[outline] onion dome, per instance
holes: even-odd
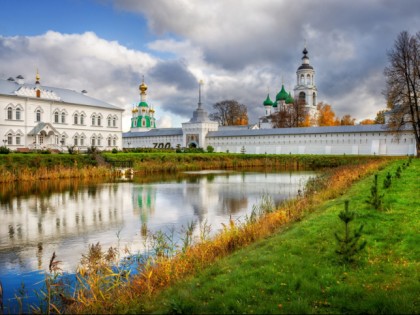
[[[140,89],[141,93],[143,93],[147,91],[148,87],[143,81],[139,86],[139,91]]]
[[[306,48],[306,46],[302,52],[305,55],[302,58],[302,64],[298,69],[298,70],[307,69],[313,70],[313,68],[309,63],[309,57],[307,56],[308,52]]]
[[[273,106],[273,102],[270,98],[268,93],[267,96],[266,100],[263,102],[264,107],[265,106]]]
[[[132,108],[132,113],[137,113],[138,111],[137,107],[136,109],[135,107],[133,110]]]
[[[145,102],[143,101],[139,103],[138,106],[141,107],[148,107],[148,104]]]
[[[152,107],[149,111],[150,113],[154,113],[155,111]]]
[[[294,101],[293,97],[292,97],[290,92],[289,92],[285,102],[287,103],[285,104],[293,104],[294,102]]]
[[[281,90],[276,96],[276,101],[285,101],[287,99],[288,95],[289,94],[285,91],[283,83],[282,86]]]

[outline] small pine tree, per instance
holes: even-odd
[[[376,173],[374,176],[374,182],[372,186],[371,187],[371,196],[365,202],[373,206],[376,210],[380,210],[382,207],[382,200],[384,195],[380,195],[379,193],[378,184],[378,176]]]
[[[337,254],[341,256],[341,262],[346,264],[354,261],[354,256],[362,250],[363,250],[368,242],[364,241],[360,244],[359,243],[360,238],[362,234],[363,226],[362,224],[358,229],[354,230],[353,235],[351,235],[349,226],[351,221],[354,219],[355,213],[348,209],[349,203],[348,199],[345,202],[345,209],[339,213],[339,217],[342,222],[344,222],[344,235],[340,237],[336,231],[335,236],[338,244],[338,248],[336,251]]]
[[[246,152],[246,150],[244,146],[241,148],[241,154],[245,154]]]
[[[396,178],[400,178],[401,176],[401,168],[399,165],[398,168],[397,168],[395,176]]]
[[[390,173],[388,171],[386,178],[384,179],[383,186],[385,189],[389,188],[391,185],[391,181],[392,183],[391,179],[392,177]]]

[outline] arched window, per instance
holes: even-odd
[[[86,115],[82,114],[80,116],[80,124],[83,125],[84,125],[84,120],[85,116]]]
[[[12,145],[13,143],[13,137],[12,133],[9,133],[7,136],[7,141],[8,145]]]
[[[306,103],[306,94],[304,92],[300,92],[299,95],[299,101],[302,101]]]
[[[37,110],[36,111],[36,122],[41,122],[41,110],[39,109]]]
[[[57,110],[54,114],[54,121],[55,123],[59,123],[59,114]]]
[[[78,124],[78,114],[75,114],[74,117],[74,124]]]
[[[12,107],[8,107],[7,110],[7,118],[8,120],[12,120]]]
[[[61,139],[60,141],[61,145],[65,145],[66,143],[66,138],[64,134],[63,136],[62,134]]]
[[[92,125],[95,125],[95,117],[96,119],[95,115],[92,115]]]
[[[113,127],[116,127],[116,123],[117,119],[115,116],[113,119]]]
[[[100,135],[97,139],[97,145],[100,146],[101,146],[101,144],[102,136]]]
[[[317,93],[313,92],[313,106],[316,106],[316,94]]]
[[[62,112],[61,115],[61,123],[65,123],[66,117],[66,116],[65,112]]]
[[[304,75],[302,74],[300,80],[300,82],[303,86],[304,82]]]
[[[310,81],[311,83],[310,74],[307,74],[307,85],[309,85],[311,84]]]
[[[111,146],[111,137],[108,137],[108,146]]]
[[[20,145],[21,143],[21,135],[19,134],[17,134],[15,138],[15,143],[16,145]]]
[[[80,145],[83,146],[84,146],[84,141],[85,137],[82,135],[80,138]]]
[[[78,136],[74,136],[74,145],[77,146],[78,144]]]
[[[91,139],[91,145],[94,146],[96,145],[96,139],[97,138],[93,137]]]
[[[21,120],[21,109],[20,108],[16,108],[16,113],[15,114],[16,120]]]
[[[108,120],[107,118],[108,122],[108,127],[111,127],[111,116],[108,116]]]
[[[100,126],[101,126],[101,116],[98,116],[97,119],[97,125]]]
[[[116,142],[117,140],[115,136],[113,139],[113,146],[116,146]]]

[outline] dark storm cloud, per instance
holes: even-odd
[[[197,80],[184,64],[179,61],[164,61],[159,63],[151,69],[150,69],[148,74],[155,80],[169,85],[175,85],[178,89],[183,90],[187,90],[195,88],[197,85]]]

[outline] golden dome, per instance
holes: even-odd
[[[152,107],[149,111],[149,112],[154,113],[155,111]]]
[[[141,85],[140,83],[139,89],[141,92],[145,92],[147,89],[148,88],[146,84],[142,83]]]
[[[136,109],[135,107],[133,110],[132,108],[132,113],[137,113],[138,111],[137,107]]]

